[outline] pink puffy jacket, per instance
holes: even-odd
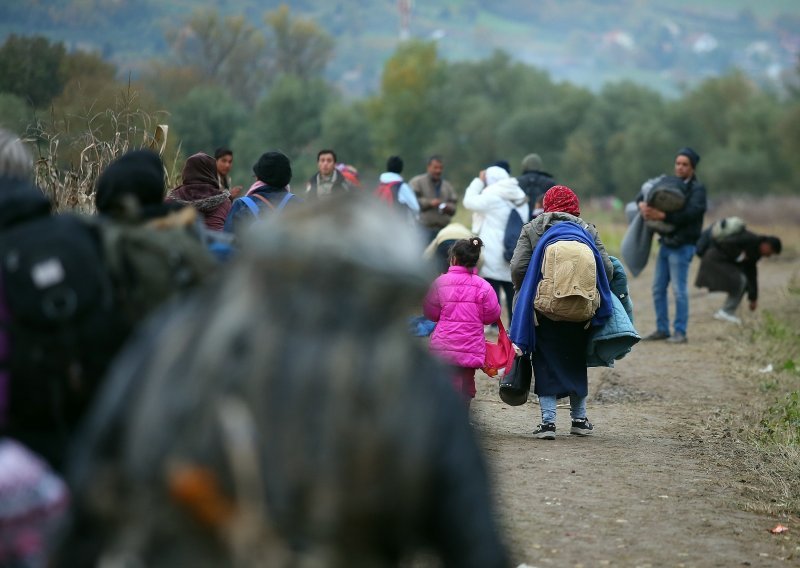
[[[462,367],[479,368],[483,366],[486,353],[483,326],[499,320],[501,310],[496,294],[488,282],[476,274],[477,270],[459,266],[451,266],[446,274],[441,275],[435,280],[424,301],[424,313],[427,318],[438,323],[431,337],[430,350],[449,363]]]

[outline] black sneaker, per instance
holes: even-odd
[[[536,430],[533,433],[536,438],[540,439],[555,440],[556,426],[554,423],[543,423],[538,425]]]
[[[643,338],[644,341],[667,340],[670,336],[670,334],[664,331],[657,330]]]
[[[684,344],[688,342],[686,335],[677,331],[673,336],[667,339],[667,343],[674,344]]]
[[[587,436],[591,434],[593,430],[593,425],[589,421],[587,417],[582,419],[573,419],[571,428],[570,433],[574,435],[583,436]]]

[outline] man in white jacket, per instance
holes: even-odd
[[[473,222],[472,231],[482,239],[485,247],[483,254],[484,262],[479,274],[491,284],[500,299],[500,289],[505,293],[509,324],[512,312],[513,290],[509,263],[504,256],[504,241],[505,231],[511,211],[515,209],[523,220],[529,219],[529,207],[527,195],[519,186],[517,179],[511,177],[502,167],[492,166],[480,173],[467,188],[463,200],[465,208],[473,211]]]

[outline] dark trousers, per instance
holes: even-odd
[[[514,291],[512,282],[507,282],[486,278],[487,282],[492,286],[498,298],[498,302],[502,302],[500,292],[501,288],[506,295],[506,304],[508,316],[508,321],[510,325],[512,315],[512,311]]]

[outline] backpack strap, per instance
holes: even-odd
[[[258,207],[253,199],[249,196],[241,197],[241,200],[248,208],[255,218],[259,218],[259,212]]]
[[[294,197],[294,194],[287,192],[287,193],[283,198],[279,204],[276,209],[279,211],[283,210],[288,202],[288,201]]]

